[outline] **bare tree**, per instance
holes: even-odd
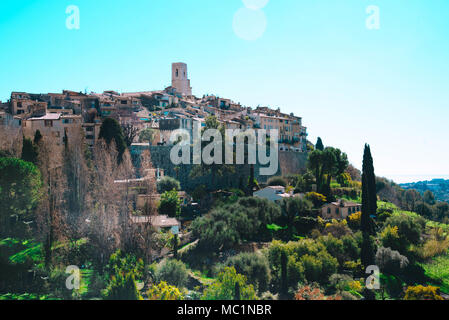
[[[81,226],[85,225],[87,204],[86,203],[89,185],[90,171],[88,165],[88,152],[84,137],[84,131],[75,129],[66,134],[66,142],[64,148],[64,171],[67,181],[67,191],[65,196],[66,202],[66,219],[68,226],[68,237],[72,240],[76,240],[84,236]]]
[[[60,241],[65,239],[66,229],[63,212],[64,208],[64,193],[67,186],[65,178],[63,174],[62,149],[53,136],[46,136],[39,141],[38,146],[38,166],[41,172],[44,190],[42,200],[37,211],[37,221],[40,238],[44,242],[45,260],[47,268],[52,260],[52,246],[55,241]]]
[[[4,153],[15,157],[20,158],[22,147],[23,139],[22,128],[9,125],[0,125],[0,150]]]
[[[122,125],[122,129],[126,145],[129,147],[134,141],[137,135],[138,135],[139,129],[131,124],[132,123],[127,123]]]

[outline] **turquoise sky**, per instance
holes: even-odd
[[[208,93],[230,98],[245,105],[269,105],[302,116],[312,142],[320,135],[326,145],[337,146],[348,153],[351,162],[360,168],[364,142],[370,142],[377,174],[403,181],[449,175],[449,0],[317,0],[309,1],[287,0],[270,0],[261,11],[247,10],[242,12],[251,15],[239,24],[237,34],[233,26],[234,15],[245,6],[241,0],[138,0],[134,1],[72,0],[37,1],[1,0],[0,5],[0,100],[6,101],[12,91],[58,92],[64,89],[99,92],[105,90],[132,91],[161,89],[170,84],[170,63],[180,61],[188,63],[193,93],[199,96]],[[80,8],[80,30],[66,29],[66,7],[75,4]],[[366,9],[370,4],[380,8],[380,30],[366,29]],[[261,37],[253,41],[242,40],[238,34],[255,30],[265,16],[266,28]]]

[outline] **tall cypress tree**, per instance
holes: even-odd
[[[38,153],[36,145],[33,144],[32,140],[24,137],[23,140],[22,152],[21,157],[22,160],[33,163],[33,164],[37,164],[38,157]]]
[[[40,131],[41,130],[36,130],[34,138],[34,144],[36,144],[36,145],[41,141],[43,137]]]
[[[363,155],[362,180],[362,205],[361,226],[363,238],[361,250],[361,260],[362,264],[365,268],[370,265],[374,265],[375,245],[372,236],[375,234],[374,223],[371,217],[376,215],[377,207],[377,199],[375,177],[373,163],[369,145],[365,143],[364,157]]]
[[[372,217],[375,217],[377,210],[377,202],[376,183],[374,171],[373,160],[370,149],[369,145],[365,144],[364,156],[363,156],[362,179],[362,206],[361,227],[362,231],[374,235],[375,232]]]
[[[318,136],[317,142],[315,146],[316,149],[319,150],[323,151],[324,150],[324,146],[321,138],[319,137]]]
[[[106,118],[103,122],[100,128],[99,139],[104,139],[109,146],[111,142],[114,139],[116,148],[118,152],[118,163],[122,162],[122,156],[125,151],[127,147],[125,141],[122,129],[119,123],[114,119],[110,118]]]

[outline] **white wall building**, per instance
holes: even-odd
[[[282,200],[284,198],[288,198],[297,196],[301,196],[301,194],[286,193],[285,191],[285,187],[281,186],[268,186],[263,189],[257,191],[253,193],[254,198],[255,197],[264,198],[274,202],[278,202]]]

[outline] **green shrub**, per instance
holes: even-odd
[[[188,279],[188,270],[186,266],[183,262],[176,260],[173,259],[169,260],[164,260],[157,268],[155,274],[156,281],[160,282],[164,281],[171,285],[178,287],[185,287],[187,283]]]
[[[157,189],[158,193],[162,194],[165,192],[174,190],[178,191],[181,189],[180,186],[180,182],[177,180],[173,178],[168,176],[164,176],[164,177],[160,179],[157,183]]]
[[[229,267],[234,267],[238,273],[243,275],[247,277],[249,283],[253,285],[255,289],[259,292],[263,292],[268,289],[268,287],[270,280],[270,271],[268,261],[265,256],[257,253],[241,253],[237,255],[232,257],[231,257],[226,261],[225,265]]]
[[[185,296],[185,291],[181,291],[181,290],[174,286],[169,285],[165,282],[163,281],[156,285],[152,285],[149,289],[147,293],[149,301],[150,300],[184,300]]]
[[[164,215],[166,215],[170,217],[179,217],[181,213],[181,202],[182,202],[178,195],[178,193],[175,189],[171,191],[167,191],[162,194],[158,209],[159,214]]]
[[[203,295],[202,300],[234,300],[236,292],[236,286],[238,286],[240,295],[240,300],[256,300],[257,298],[253,285],[247,283],[246,277],[236,272],[235,268],[231,267],[226,267],[223,272],[219,273],[217,280],[206,288]]]
[[[267,184],[269,186],[280,186],[287,187],[287,180],[282,177],[276,176],[277,177],[272,177],[268,179]]]
[[[131,273],[124,274],[120,273],[112,277],[109,284],[103,293],[103,298],[106,300],[141,300],[142,298],[138,290],[137,289],[134,277]]]

